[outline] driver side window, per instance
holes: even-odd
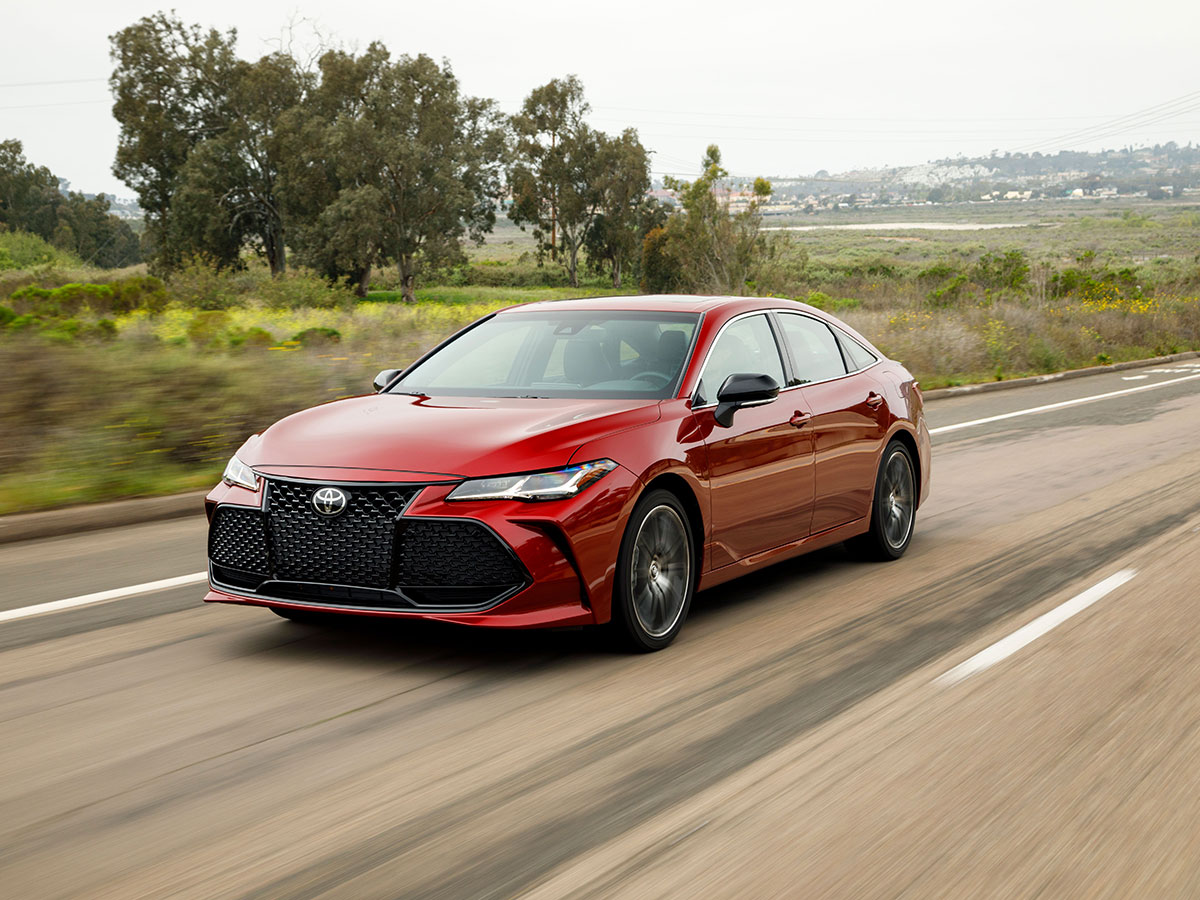
[[[704,367],[697,392],[697,406],[716,402],[718,391],[728,377],[736,373],[767,374],[781,386],[784,382],[783,368],[779,350],[766,314],[756,314],[738,320],[726,327],[713,346]]]

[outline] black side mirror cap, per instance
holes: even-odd
[[[731,427],[734,413],[740,408],[763,405],[774,401],[780,390],[779,384],[769,375],[749,373],[733,373],[725,380],[718,392],[717,398],[718,402],[713,416],[717,424],[723,427]]]
[[[373,383],[373,387],[376,393],[383,391],[403,370],[398,369],[386,369],[379,372],[375,377]]]

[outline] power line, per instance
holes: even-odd
[[[1049,140],[1036,142],[1020,148],[1015,152],[1022,152],[1048,146],[1060,146],[1065,143],[1090,141],[1113,136],[1187,113],[1200,107],[1200,91],[1193,91],[1174,99],[1156,104],[1091,127],[1069,132]]]
[[[82,105],[105,103],[110,103],[111,99],[105,99],[61,102],[38,104],[33,104],[6,106],[0,107],[1,110],[37,109],[41,108]]]
[[[103,82],[107,82],[108,78],[100,78],[95,77],[91,78],[41,81],[0,84],[0,88],[18,88],[73,84]]]

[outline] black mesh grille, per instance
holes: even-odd
[[[409,486],[398,488],[341,486],[350,497],[345,512],[334,517],[323,517],[312,508],[312,496],[322,485],[270,480],[268,490],[267,514],[271,532],[271,554],[275,578],[285,580],[386,588],[390,586],[396,519],[419,489]]]
[[[264,597],[362,608],[409,609],[417,606],[481,608],[511,595],[527,583],[528,576],[507,545],[481,524],[469,521],[403,519],[400,514],[422,488],[418,485],[336,485],[349,496],[345,512],[333,517],[320,516],[312,506],[312,495],[326,485],[268,479],[266,514],[256,509],[222,506],[214,513],[209,536],[209,552],[215,582],[260,591]]]
[[[512,554],[484,527],[475,523],[439,521],[426,522],[412,521],[403,524],[399,547],[398,582],[402,585],[443,586],[513,586],[524,582],[524,573]]]
[[[208,554],[213,563],[219,566],[265,575],[270,571],[267,546],[262,514],[258,509],[220,507],[216,510],[209,532]]]

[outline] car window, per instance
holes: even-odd
[[[836,339],[830,328],[818,320],[798,314],[783,313],[778,316],[792,355],[795,369],[793,383],[802,384],[825,380],[846,374],[847,370]]]
[[[784,383],[783,369],[778,347],[766,315],[759,314],[736,320],[724,329],[711,349],[703,371],[697,393],[698,405],[715,402],[720,387],[732,373],[769,374],[781,387]]]
[[[852,371],[857,371],[865,368],[877,361],[877,357],[854,339],[839,329],[837,335]]]

